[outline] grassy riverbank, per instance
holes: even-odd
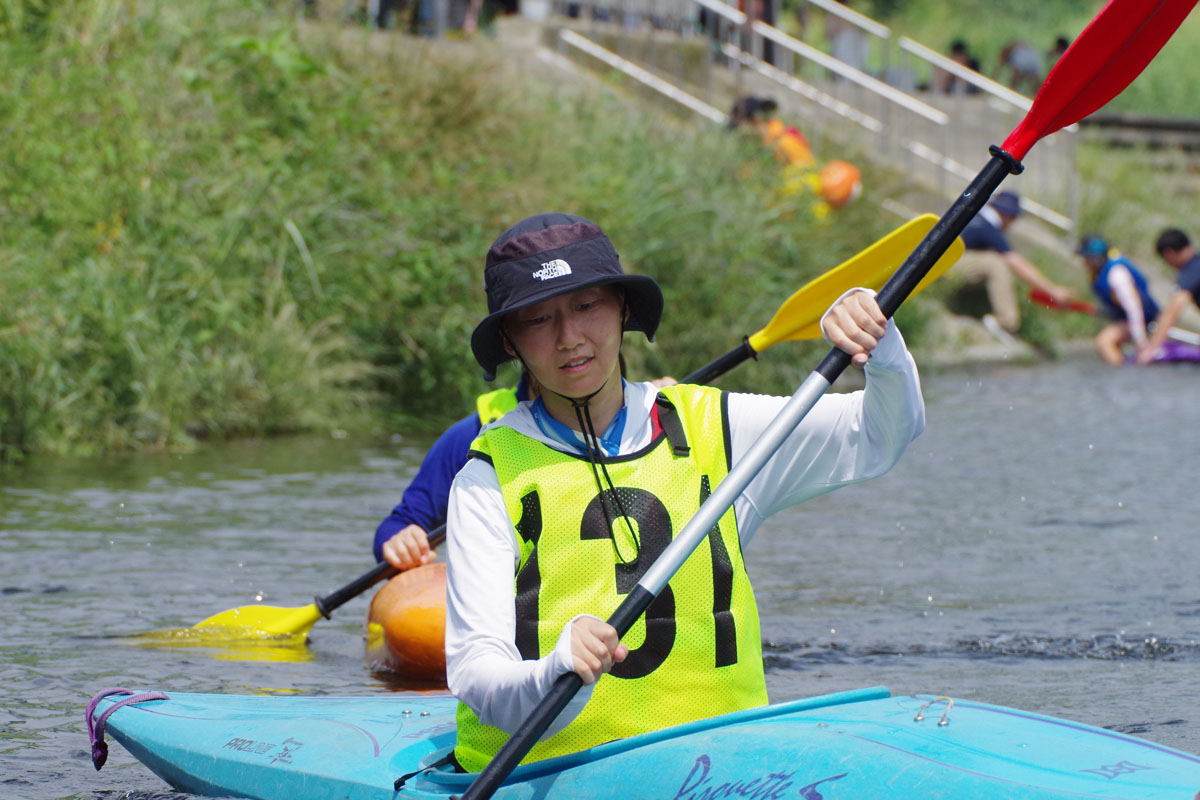
[[[629,269],[654,275],[665,287],[668,309],[656,346],[628,338],[632,375],[685,374],[762,326],[791,291],[881,236],[900,220],[883,216],[875,202],[902,189],[903,177],[864,170],[870,197],[821,221],[777,194],[779,169],[759,143],[692,118],[655,110],[604,80],[562,78],[553,65],[484,38],[436,43],[295,19],[291,3],[216,1],[200,7],[155,1],[69,0],[50,6],[26,0],[0,6],[0,59],[7,76],[0,93],[0,463],[33,454],[190,447],[196,440],[307,431],[436,428],[460,416],[484,386],[468,350],[469,333],[483,311],[481,256],[494,235],[521,216],[550,209],[572,210],[603,223]],[[821,345],[784,345],[722,381],[729,388],[784,392],[812,365]],[[1073,316],[1028,314],[1026,335],[1044,343],[1086,324]],[[901,310],[901,323],[919,354],[926,324],[941,308],[931,296]],[[1076,265],[1066,265],[1058,280],[1076,279]]]
[[[58,3],[42,14],[5,18],[0,60],[8,66],[0,101],[0,458],[10,460],[26,453],[184,447],[201,438],[449,421],[483,388],[466,342],[482,310],[481,256],[492,236],[523,215],[557,207],[602,220],[630,269],[654,274],[667,287],[669,312],[657,346],[630,348],[634,374],[680,373],[707,361],[765,323],[778,303],[805,280],[866,245],[894,224],[864,204],[821,224],[773,198],[777,170],[757,145],[693,120],[649,115],[636,102],[603,87],[569,89],[514,78],[497,46],[481,41],[466,51],[393,37],[377,52],[378,36],[336,27],[303,30],[290,14],[264,4],[83,1]],[[754,367],[754,387],[781,390],[794,380],[793,358]]]

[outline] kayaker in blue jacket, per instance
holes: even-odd
[[[404,491],[400,502],[378,526],[374,538],[374,554],[377,561],[386,561],[398,569],[405,570],[435,561],[436,555],[428,546],[427,534],[445,522],[448,497],[453,478],[467,461],[469,446],[478,435],[483,425],[498,419],[517,405],[519,401],[532,399],[537,394],[527,375],[523,375],[516,387],[498,389],[478,396],[475,412],[453,424],[437,439],[425,456],[415,477]]]
[[[499,389],[479,395],[475,412],[450,426],[435,442],[425,456],[417,473],[402,495],[401,501],[377,527],[373,548],[376,561],[386,561],[397,569],[405,570],[433,562],[437,554],[428,546],[428,532],[445,524],[449,491],[454,477],[467,461],[469,448],[483,426],[500,418],[522,401],[533,400],[537,395],[536,382],[524,372],[516,387]],[[666,376],[651,382],[660,387],[673,385],[674,379]]]
[[[853,289],[836,302],[821,321],[825,336],[867,371],[864,391],[824,395],[743,491],[623,641],[599,615],[608,615],[775,417],[789,398],[729,393],[702,386],[657,387],[623,380],[618,366],[624,330],[655,333],[664,303],[653,279],[624,273],[612,244],[595,223],[569,214],[541,214],[518,222],[499,236],[487,253],[485,271],[489,315],[474,330],[471,349],[486,372],[516,357],[540,384],[541,393],[483,430],[451,488],[448,510],[446,655],[448,685],[458,699],[456,759],[461,769],[477,770],[489,761],[561,674],[574,670],[586,684],[525,760],[537,760],[583,749],[603,742],[767,702],[757,610],[741,553],[766,517],[814,496],[885,473],[924,426],[924,415],[917,370],[894,323],[883,317],[870,291]]]
[[[1103,311],[1112,320],[1095,336],[1095,343],[1102,360],[1114,366],[1124,363],[1123,344],[1132,341],[1140,349],[1148,339],[1148,327],[1156,320],[1159,310],[1157,304],[1151,296],[1145,277],[1135,265],[1111,247],[1105,239],[1094,233],[1082,237],[1078,251],[1086,266],[1091,280],[1091,287]]]

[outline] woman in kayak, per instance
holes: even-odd
[[[525,760],[538,760],[580,750],[613,739],[766,703],[758,615],[741,553],[766,516],[833,489],[885,473],[923,427],[924,413],[916,367],[896,327],[881,314],[871,292],[854,290],[837,301],[821,321],[827,339],[867,369],[865,390],[822,397],[664,589],[622,643],[601,617],[610,613],[786,403],[788,398],[726,393],[709,387],[679,385],[659,390],[650,384],[624,381],[618,360],[624,330],[655,334],[664,301],[652,278],[623,273],[614,247],[598,226],[582,217],[555,213],[526,218],[500,235],[486,255],[485,278],[489,313],[472,334],[472,351],[485,372],[514,357],[538,380],[542,393],[483,429],[452,488],[449,502],[446,655],[449,688],[460,700],[455,758],[462,769],[475,772],[489,761],[561,674],[575,670],[586,684]]]

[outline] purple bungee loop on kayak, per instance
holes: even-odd
[[[155,700],[166,700],[170,698],[164,693],[155,691],[136,693],[131,690],[119,687],[106,689],[95,695],[89,702],[85,711],[85,718],[88,728],[93,763],[96,770],[100,770],[107,760],[108,747],[104,739],[104,732],[107,719],[115,711],[123,706]],[[94,718],[94,712],[100,700],[115,695],[129,695],[106,709],[98,718]]]

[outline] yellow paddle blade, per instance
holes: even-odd
[[[194,628],[220,628],[227,635],[231,633],[242,638],[250,638],[254,636],[305,635],[322,616],[315,603],[307,606],[290,608],[256,605],[240,607],[221,612],[196,624]]]
[[[901,226],[837,267],[814,279],[796,292],[780,307],[767,325],[748,338],[750,346],[759,353],[776,344],[785,341],[823,338],[819,325],[821,316],[844,292],[857,287],[879,290],[938,221],[937,215],[925,214]],[[911,294],[918,293],[939,277],[955,263],[965,250],[962,240],[957,238]]]

